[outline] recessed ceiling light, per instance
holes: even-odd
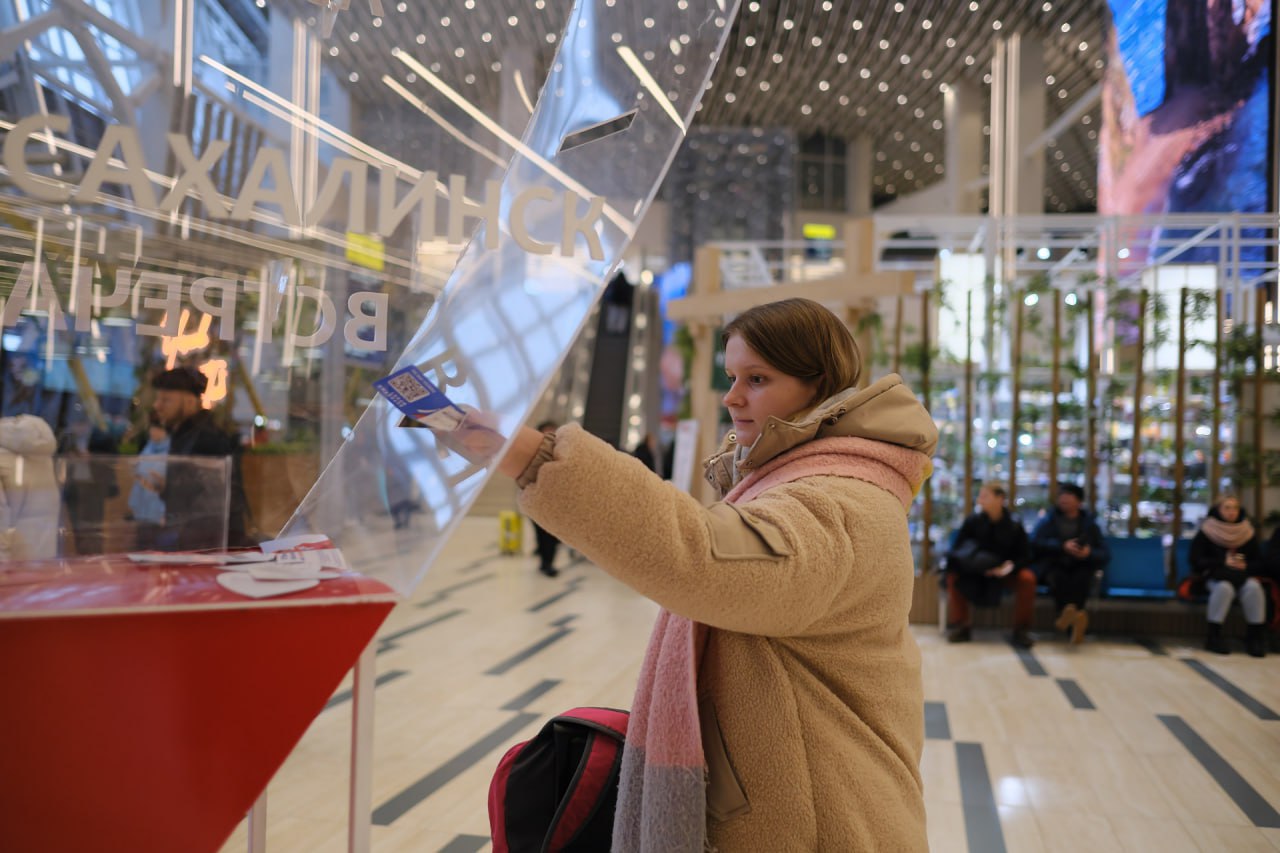
[[[349,40],[354,43],[359,41],[360,36],[358,32],[352,32],[349,36]]]
[[[818,86],[819,90],[824,92],[829,90],[830,86],[829,81],[823,80],[818,82]]]
[[[816,48],[822,44],[822,40],[819,36],[815,36],[811,38],[811,45]]]
[[[921,74],[923,79],[928,80],[932,78],[932,72],[928,69],[924,69]]]
[[[1088,50],[1088,43],[1084,41],[1081,41],[1078,46],[1078,49],[1080,52],[1084,52]]]
[[[353,83],[358,82],[359,78],[358,72],[352,71],[348,77],[349,81]]]
[[[862,79],[868,79],[871,73],[869,69],[864,67],[860,70],[859,75]]]
[[[784,19],[782,23],[784,30],[790,31],[794,26],[794,21],[791,19]]]
[[[451,23],[451,19],[447,16],[443,16],[440,20],[440,25],[444,27],[448,27]]]
[[[943,122],[939,119],[935,119],[932,123],[933,129],[937,130],[941,130],[943,126]]]
[[[841,95],[838,99],[838,103],[842,106],[847,106],[849,103],[849,98],[845,95]]]
[[[879,42],[879,48],[882,50],[887,50],[891,44],[887,41],[889,40],[882,39]]]
[[[992,22],[992,28],[995,30],[1000,30],[1002,25],[1001,21],[997,19]]]
[[[907,96],[901,94],[898,95],[896,100],[899,105],[906,105],[908,102]]]
[[[421,33],[416,36],[416,42],[420,45],[425,44],[426,40],[426,35]]]
[[[1069,22],[1064,22],[1061,26],[1061,31],[1064,33],[1070,32],[1071,27]]]
[[[756,38],[752,35],[748,35],[744,40],[744,44],[748,47],[753,47],[756,43]]]
[[[770,88],[770,84],[768,80],[759,82],[759,87],[762,92],[767,92]]]
[[[954,48],[956,45],[956,40],[953,38],[947,38],[945,43],[948,48]]]
[[[801,113],[806,116],[812,113],[812,109],[809,104],[805,104],[801,106]]]
[[[881,92],[888,92],[888,86],[887,82],[881,81],[877,87]]]
[[[932,22],[928,19],[924,19],[921,24],[923,30],[929,30],[932,26]]]
[[[854,19],[851,24],[851,28],[856,31],[862,29],[863,25],[862,21],[858,19]]]
[[[776,64],[780,64],[783,60],[783,56],[779,53],[774,53],[772,56],[772,61]]]
[[[736,99],[735,93],[730,92],[725,94],[724,99],[726,102],[732,104]]]
[[[848,57],[844,52],[837,54],[837,62],[840,64],[844,64],[848,61]]]

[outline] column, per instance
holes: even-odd
[[[857,218],[870,216],[872,212],[873,186],[873,142],[870,136],[857,136],[848,142],[846,150],[846,209],[851,216]]]
[[[1044,212],[1045,164],[1044,148],[1038,145],[1029,153],[1028,148],[1044,132],[1046,125],[1046,87],[1043,43],[1038,39],[1021,34],[1021,45],[1017,53],[1016,86],[1008,91],[1016,93],[1015,147],[1010,150],[1018,153],[1018,162],[1015,212],[1021,214],[1040,214]]]
[[[977,214],[981,212],[979,187],[975,186],[982,178],[983,153],[983,96],[978,87],[968,82],[950,82],[944,94],[945,154],[945,180],[948,202],[946,212],[953,214]]]

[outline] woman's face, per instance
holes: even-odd
[[[1234,499],[1227,499],[1220,504],[1219,512],[1223,520],[1228,523],[1235,523],[1240,518],[1240,505],[1238,501]]]
[[[770,417],[774,416],[785,419],[799,412],[815,402],[817,383],[803,380],[784,373],[771,366],[744,342],[740,336],[734,335],[726,343],[725,370],[732,384],[723,401],[731,416],[739,445],[753,445]]]

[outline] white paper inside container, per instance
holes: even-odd
[[[651,2],[584,0],[574,5],[547,80],[522,140],[502,139],[494,122],[458,103],[430,71],[426,58],[401,53],[396,59],[464,110],[475,122],[477,139],[493,149],[499,141],[517,144],[501,185],[501,211],[496,236],[491,223],[478,227],[416,336],[396,364],[417,364],[457,402],[493,412],[506,436],[523,424],[557,370],[615,268],[684,137],[737,12],[737,0],[694,0]],[[400,413],[379,397],[367,410],[280,535],[323,531],[343,549],[354,568],[382,580],[406,596],[417,586],[459,520],[465,515],[491,473],[452,455],[440,457],[430,430],[400,428]],[[352,510],[352,496],[369,493],[368,482],[379,477],[388,503],[399,497],[415,500],[424,510],[398,530],[383,516],[362,521]],[[602,199],[602,214],[593,220],[599,247],[577,234],[565,253],[566,196],[570,215],[587,216],[592,197]],[[587,130],[634,112],[627,129],[579,144]],[[468,189],[474,200],[483,201],[479,188]],[[538,244],[550,248],[548,255],[535,253]]]

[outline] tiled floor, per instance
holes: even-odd
[[[924,655],[927,735],[922,767],[933,851],[1280,851],[1280,656],[1259,661],[1238,653],[1222,659],[1177,642],[1148,648],[1127,639],[1092,639],[1077,649],[1047,637],[1028,655],[1017,656],[998,633],[979,634],[972,644],[949,646],[932,627],[915,630]],[[496,520],[467,519],[411,601],[398,607],[380,634],[373,790],[375,851],[473,851],[488,849],[487,786],[496,761],[509,744],[530,737],[548,716],[579,703],[628,707],[655,606],[584,562],[571,565],[555,580],[537,574],[532,559],[497,556]],[[317,853],[346,850],[346,779],[350,718],[349,694],[339,693],[309,730],[268,790],[268,851]],[[246,850],[244,826],[226,844],[224,851]]]

